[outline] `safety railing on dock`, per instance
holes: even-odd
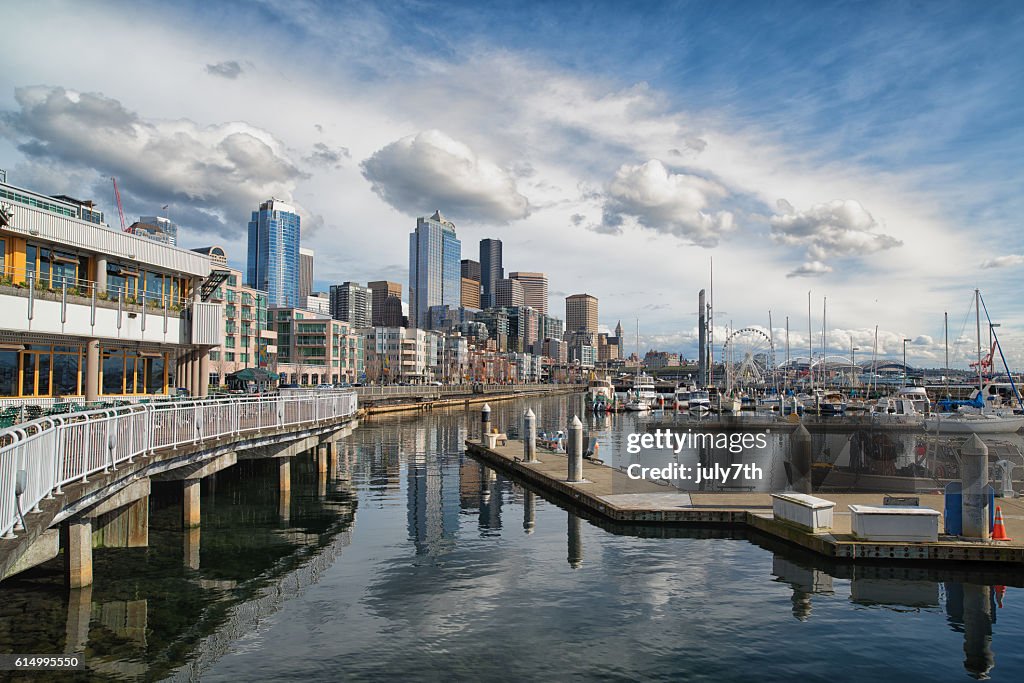
[[[407,385],[363,386],[356,389],[361,399],[414,397],[439,398],[445,396],[458,396],[475,394],[513,393],[520,392],[527,393],[565,389],[582,389],[584,385],[566,384],[532,383],[498,384],[465,383],[450,385],[433,385],[429,384]]]
[[[21,524],[21,514],[37,511],[40,501],[59,493],[65,485],[81,481],[98,472],[105,472],[121,463],[162,449],[201,444],[227,436],[354,416],[359,404],[354,391],[332,391],[290,396],[262,396],[141,404],[45,417],[0,431],[0,536],[11,539]]]

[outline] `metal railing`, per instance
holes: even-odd
[[[358,395],[362,398],[415,397],[435,397],[472,394],[486,394],[510,392],[528,392],[581,387],[583,385],[564,384],[529,383],[495,384],[465,383],[463,384],[437,386],[428,384],[408,385],[365,386],[356,388]]]
[[[62,492],[62,487],[75,482],[85,482],[90,475],[115,469],[119,464],[161,449],[200,444],[223,437],[355,415],[359,403],[353,391],[326,391],[313,394],[286,396],[234,397],[223,399],[142,404],[46,417],[0,431],[0,537],[13,538],[22,521],[21,514],[39,510],[39,502]]]

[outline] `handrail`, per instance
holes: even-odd
[[[356,415],[358,399],[354,391],[322,391],[313,395],[236,397],[139,404],[44,417],[0,431],[0,511],[0,536],[11,539],[21,526],[18,511],[19,498],[22,515],[37,510],[41,501],[61,492],[63,487],[74,482],[84,482],[96,472],[108,472],[119,464],[161,449],[196,444],[226,436]],[[18,471],[25,471],[25,487],[20,497],[15,494]]]

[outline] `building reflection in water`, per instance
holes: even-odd
[[[407,472],[407,522],[409,537],[414,542],[417,554],[437,554],[453,547],[459,523],[460,499],[459,472],[459,456],[464,430],[454,425],[427,424],[418,425],[406,433],[414,436],[411,445],[404,438]]]

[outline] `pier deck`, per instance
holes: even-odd
[[[753,492],[715,493],[687,492],[650,481],[632,479],[626,473],[608,466],[584,460],[583,471],[585,483],[566,482],[567,456],[537,449],[538,463],[523,463],[523,443],[509,439],[508,444],[491,449],[474,440],[466,440],[467,449],[470,454],[528,484],[569,500],[573,503],[614,521],[626,523],[681,523],[742,525],[795,544],[831,558],[843,560],[907,560],[939,562],[979,561],[1024,565],[1024,502],[1020,499],[997,499],[1011,541],[981,543],[940,536],[939,542],[885,542],[857,540],[851,534],[850,504],[882,505],[884,493],[822,493],[817,495],[836,503],[832,533],[813,534],[774,519],[770,494]],[[943,495],[922,493],[919,504],[943,512]]]

